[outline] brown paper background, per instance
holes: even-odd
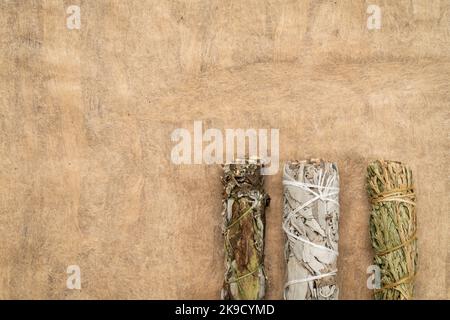
[[[42,1],[0,1],[0,298],[66,299],[131,298],[218,298],[223,276],[220,167],[216,165],[174,165],[170,159],[172,130],[185,127],[191,131],[195,120],[202,120],[206,128],[280,128],[280,160],[320,157],[337,162],[341,171],[341,205],[339,279],[342,299],[371,299],[366,280],[372,254],[368,236],[368,205],[365,190],[365,167],[370,160],[378,158],[401,160],[411,165],[417,187],[420,267],[416,283],[416,299],[449,298],[449,209],[448,133],[450,86],[450,3],[446,1],[164,1]],[[266,263],[269,280],[267,298],[281,299],[284,269],[281,223],[281,173],[266,178],[266,189],[273,201],[267,212]],[[66,289],[66,267],[72,264],[81,266],[82,291]],[[367,30],[367,4],[379,4],[382,10],[382,30]],[[66,6],[80,3],[82,24],[79,31],[66,28]]]

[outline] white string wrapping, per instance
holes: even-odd
[[[337,299],[339,291],[336,280],[337,268],[338,244],[339,198],[339,174],[335,164],[318,160],[297,162],[288,162],[284,167],[283,175],[284,197],[284,204],[283,229],[286,235],[285,255],[287,266],[287,278],[284,289],[284,298],[289,300],[322,299]]]

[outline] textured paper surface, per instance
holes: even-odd
[[[78,1],[0,1],[0,298],[60,298],[64,299],[109,298],[219,298],[223,277],[223,240],[221,234],[221,166],[176,166],[170,161],[170,133],[176,128],[192,129],[193,121],[202,120],[207,128],[280,128],[280,161],[318,157],[334,160],[340,169],[341,207],[338,276],[341,299],[372,298],[366,287],[366,269],[373,255],[368,236],[369,207],[365,187],[365,169],[370,160],[382,158],[408,162],[414,173],[417,196],[419,271],[416,281],[416,299],[450,298],[448,279],[449,178],[448,165],[448,115],[450,95],[450,4],[446,1],[383,1],[381,30],[366,30],[367,1],[138,1],[81,1],[81,30],[68,30],[65,9]],[[266,298],[281,299],[284,280],[281,171],[265,180],[265,190],[273,199],[267,211],[266,269],[269,280]],[[74,264],[81,267],[82,291],[66,289],[66,266]]]

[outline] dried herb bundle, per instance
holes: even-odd
[[[224,187],[224,196],[223,203],[224,207],[223,216],[224,221],[223,230],[225,241],[225,278],[222,290],[222,299],[231,300],[247,299],[251,300],[264,298],[266,278],[264,268],[264,248],[265,208],[270,200],[263,188],[263,177],[261,173],[262,164],[258,161],[245,160],[240,163],[236,163],[224,165],[224,176],[222,180]]]
[[[368,194],[372,205],[370,220],[370,235],[375,253],[374,262],[381,269],[381,288],[374,292],[375,299],[399,300],[412,299],[414,286],[413,282],[417,267],[417,241],[416,234],[417,226],[415,208],[415,197],[411,170],[400,162],[378,160],[370,164],[367,169]]]
[[[338,170],[335,164],[318,160],[297,162],[288,162],[284,167],[283,177],[284,193],[284,204],[283,229],[286,234],[285,257],[287,265],[287,281],[285,285],[284,298],[290,300],[312,300],[337,299],[339,290],[336,282],[338,247],[339,195],[339,179]]]

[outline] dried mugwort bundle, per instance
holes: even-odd
[[[263,178],[261,174],[262,164],[257,160],[245,160],[238,162],[224,165],[224,176],[222,180],[224,189],[223,207],[223,230],[225,246],[225,277],[221,295],[224,300],[238,300],[242,299],[253,300],[264,298],[265,293],[266,279],[264,268],[264,250],[265,208],[269,202],[269,198],[263,187]]]
[[[337,269],[338,242],[339,202],[339,176],[337,166],[333,163],[315,160],[296,162],[289,162],[285,164],[283,173],[284,201],[283,229],[286,235],[285,256],[287,267],[287,279],[284,290],[284,298],[288,300],[328,300],[337,299],[339,292],[336,279]]]
[[[381,288],[375,290],[374,295],[375,299],[390,300],[407,300],[413,297],[414,285],[413,281],[416,274],[418,257],[416,232],[417,226],[415,207],[415,195],[413,187],[412,172],[407,166],[399,162],[376,160],[367,167],[367,188],[372,207],[370,218],[370,234],[373,247],[375,251],[374,263],[381,269]]]

